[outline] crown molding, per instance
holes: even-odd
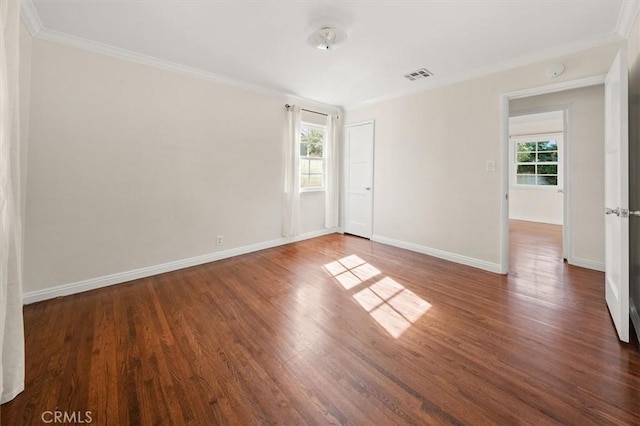
[[[124,60],[204,80],[212,81],[220,84],[245,90],[260,94],[277,97],[289,102],[293,102],[323,110],[323,112],[330,112],[341,113],[340,106],[331,105],[309,99],[296,95],[267,88],[195,68],[109,45],[49,29],[43,28],[34,37],[43,40]]]
[[[378,97],[344,106],[332,105],[306,98],[301,96],[272,89],[165,60],[53,30],[44,27],[32,0],[20,0],[20,13],[23,21],[33,37],[44,40],[125,60],[196,78],[212,81],[225,85],[265,95],[277,97],[289,102],[319,109],[323,112],[334,112],[340,114],[344,111],[360,108],[401,97],[410,95],[526,65],[628,39],[640,7],[640,0],[623,0],[618,19],[615,32],[555,48],[537,52],[497,64],[479,68],[445,78],[438,78],[414,88],[397,91],[391,94]]]
[[[622,37],[626,39],[629,37],[631,32],[637,16],[640,9],[640,0],[625,0],[622,4],[618,18],[616,28],[616,32]]]
[[[31,34],[35,38],[68,46],[145,65],[196,78],[215,82],[220,84],[245,90],[264,95],[281,98],[284,102],[296,103],[302,106],[318,109],[322,112],[342,114],[342,109],[338,106],[324,103],[293,94],[271,89],[230,78],[196,68],[187,66],[147,55],[142,54],[95,41],[48,29],[43,26],[34,3],[30,0],[21,0],[21,17]]]
[[[31,0],[20,0],[20,15],[25,25],[33,37],[37,36],[43,29],[43,26],[34,4]]]
[[[600,36],[529,54],[493,65],[473,69],[463,73],[456,74],[447,78],[438,78],[433,80],[413,89],[398,91],[392,94],[349,105],[342,107],[346,111],[357,109],[386,101],[427,91],[437,88],[488,75],[564,56],[602,46],[623,41],[625,39],[615,31],[606,35]]]

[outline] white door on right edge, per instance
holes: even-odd
[[[629,342],[629,235],[628,208],[629,192],[628,179],[629,173],[628,162],[628,71],[625,51],[621,48],[605,80],[605,251],[605,291],[607,304],[620,340],[625,342]]]
[[[366,238],[372,238],[373,200],[373,145],[374,141],[373,122],[345,127],[344,150],[344,168],[345,176],[344,180],[345,190],[345,221],[344,232]]]

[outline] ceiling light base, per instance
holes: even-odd
[[[311,34],[307,40],[308,44],[315,48],[322,50],[334,50],[338,48],[343,44],[347,37],[346,33],[338,29],[328,27],[324,27]]]

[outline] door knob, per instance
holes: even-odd
[[[365,187],[365,190],[369,191],[371,188],[372,187]]]
[[[605,215],[615,214],[616,216],[620,216],[620,208],[618,207],[614,209],[608,208],[609,207],[605,208]]]

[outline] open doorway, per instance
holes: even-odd
[[[518,175],[516,167],[514,176],[509,173],[517,159],[510,135],[509,118],[519,116],[559,111],[563,113],[563,138],[558,148],[559,167],[562,174],[560,185],[548,190],[549,194],[563,198],[562,221],[562,236],[560,266],[564,257],[572,265],[604,271],[604,228],[602,208],[604,204],[604,92],[603,77],[595,77],[579,81],[568,82],[543,88],[530,89],[503,95],[503,139],[502,166],[504,171],[502,180],[505,196],[503,200],[501,271],[506,274],[510,269],[509,259],[511,255],[509,224],[512,197],[517,196],[511,183]],[[521,182],[539,178],[534,172],[533,177],[521,176]],[[523,167],[521,175],[531,174],[531,168]],[[549,177],[539,176],[549,182]],[[553,169],[547,168],[542,170],[548,172]],[[553,145],[542,149],[552,149]],[[540,159],[536,157],[536,166]],[[540,174],[535,166],[534,171]]]
[[[513,267],[535,255],[552,262],[566,260],[565,243],[565,199],[564,195],[565,173],[564,163],[565,141],[565,109],[553,110],[525,110],[514,112],[509,119],[509,230],[511,245],[510,267]]]

